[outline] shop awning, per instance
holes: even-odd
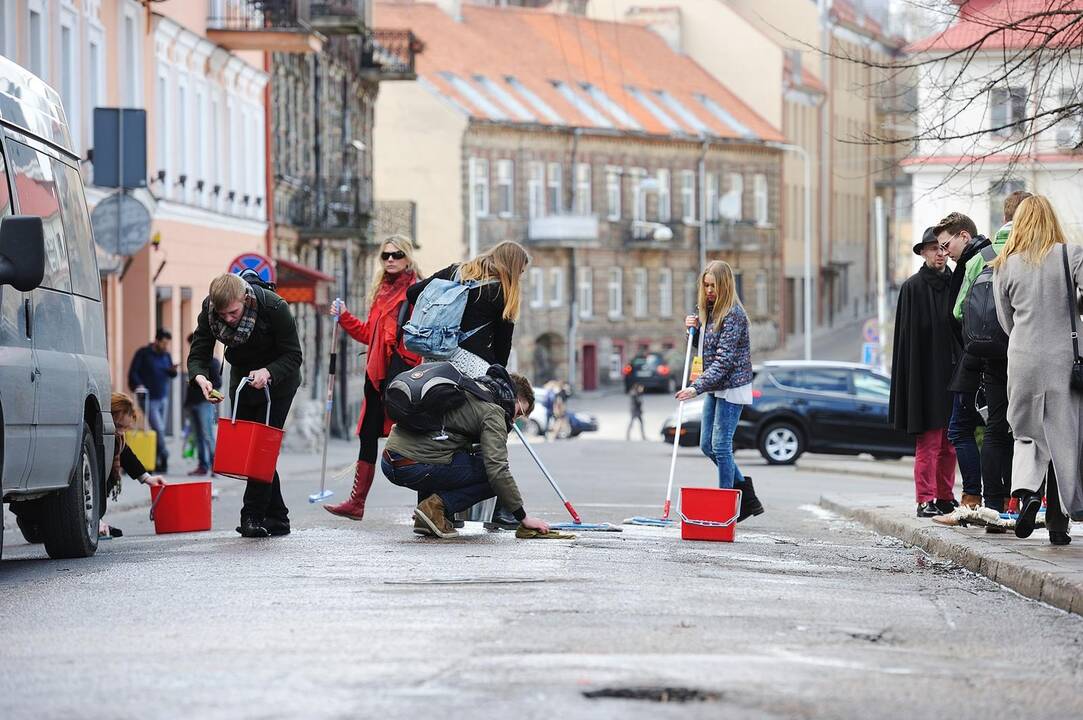
[[[335,282],[335,278],[319,271],[301,264],[281,259],[275,260],[277,285],[276,292],[284,299],[293,304],[303,304],[326,305],[328,301],[328,287]]]

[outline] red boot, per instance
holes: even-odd
[[[325,505],[324,509],[333,514],[353,520],[359,521],[363,520],[366,499],[372,485],[376,465],[358,460],[355,467],[355,474],[353,486],[350,496],[345,502],[337,505]]]

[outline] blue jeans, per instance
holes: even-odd
[[[211,469],[215,450],[216,431],[215,424],[218,415],[216,406],[207,402],[202,402],[188,407],[188,413],[195,440],[197,456],[200,468]]]
[[[169,404],[169,398],[167,396],[159,399],[147,398],[145,409],[149,425],[157,433],[157,467],[167,466],[169,455],[165,440],[166,421]]]
[[[701,450],[717,467],[719,487],[723,489],[732,489],[735,485],[743,484],[743,476],[737,466],[733,454],[733,438],[743,407],[716,397],[709,392],[704,398],[701,426]]]
[[[485,472],[481,455],[460,451],[454,454],[448,465],[422,463],[394,468],[389,459],[398,460],[403,457],[389,450],[382,454],[381,467],[385,476],[394,484],[417,492],[420,501],[433,494],[439,495],[444,504],[446,515],[451,516],[495,495]]]
[[[948,427],[948,439],[955,449],[963,484],[963,493],[971,495],[982,496],[982,487],[981,460],[974,432],[981,420],[973,405],[973,393],[954,392],[952,415]]]

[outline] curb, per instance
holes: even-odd
[[[984,576],[1024,596],[1079,615],[1083,615],[1083,573],[1064,570],[1051,562],[1027,556],[1002,543],[972,538],[950,528],[933,526],[918,519],[897,516],[890,505],[862,506],[829,496],[821,496],[819,506],[843,516],[859,521],[882,534],[895,537],[908,544],[949,560],[971,571]]]
[[[912,471],[906,472],[899,472],[887,469],[863,468],[840,468],[836,466],[802,463],[798,461],[794,467],[799,471],[838,475],[852,476],[913,482],[913,476]]]

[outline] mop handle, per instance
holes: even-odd
[[[336,345],[339,321],[336,316],[332,331],[331,346],[326,399],[324,429],[324,439],[322,451],[321,472],[321,484],[320,489],[322,494],[325,489],[327,458],[330,425],[333,402],[333,395],[337,356]]]
[[[671,501],[681,426],[682,426],[684,401],[679,401],[676,417],[676,423],[674,427],[674,435],[666,497],[663,512],[662,519],[668,519],[671,507]],[[689,327],[688,332],[688,337],[684,368],[682,379],[681,390],[686,389],[694,339],[694,328]]]
[[[580,524],[582,522],[577,512],[563,493],[556,482],[529,443],[518,426],[513,424],[513,428],[525,447],[560,498],[563,502],[565,507],[576,524]]]

